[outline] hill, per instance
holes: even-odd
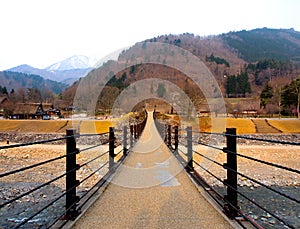
[[[157,62],[162,64],[138,64],[146,61],[149,56],[145,55],[143,60],[137,60],[133,66],[131,61],[142,52],[143,47],[146,47],[148,42],[155,43],[165,43],[174,45],[183,48],[181,55],[185,55],[184,50],[187,50],[199,58],[210,70],[219,84],[224,97],[244,97],[259,98],[266,85],[270,85],[275,92],[280,90],[294,79],[300,75],[300,63],[298,60],[300,48],[300,33],[290,29],[270,29],[264,28],[248,31],[232,32],[215,36],[202,37],[187,33],[176,35],[163,35],[140,42],[120,54],[119,59],[124,65],[123,70],[115,72],[108,71],[109,67],[117,64],[113,61],[109,61],[101,67],[90,72],[86,78],[91,79],[91,82],[85,80],[86,85],[80,89],[87,91],[93,91],[97,86],[92,81],[97,75],[101,74],[111,79],[107,84],[105,93],[111,95],[116,98],[122,91],[126,87],[142,79],[148,79],[157,77],[163,79],[173,82],[179,87],[187,92],[189,88],[193,88],[186,94],[193,95],[192,101],[196,101],[203,102],[202,93],[194,89],[183,74],[165,66],[167,62],[167,55],[173,56],[175,53],[161,54],[158,53],[164,50],[155,50],[150,54],[157,56]],[[76,83],[63,94],[63,98],[67,98],[70,104],[71,102],[79,83]],[[81,106],[86,107],[85,101]],[[144,90],[151,90],[150,86]],[[110,104],[115,101],[111,98]],[[157,92],[157,84],[154,91]],[[97,104],[102,107],[101,102]]]
[[[226,96],[226,80],[224,80],[224,76],[232,75],[236,76],[241,72],[247,72],[252,91],[247,96],[255,97],[260,95],[267,83],[271,83],[275,91],[279,86],[287,84],[300,75],[300,33],[291,29],[273,29],[263,28],[247,31],[231,32],[215,36],[202,37],[187,33],[176,35],[164,35],[146,40],[146,42],[159,42],[166,43],[178,46],[189,51],[201,59],[208,67],[215,77],[219,84],[224,96]]]
[[[273,29],[264,28],[248,31],[245,30],[237,32],[232,32],[218,36],[224,41],[232,48],[238,51],[239,57],[243,59],[248,62],[256,62],[265,59],[272,59],[280,61],[300,61],[300,32],[298,32],[293,29]]]
[[[0,78],[1,86],[5,86],[9,92],[12,89],[16,90],[20,88],[35,88],[41,90],[47,89],[57,94],[61,93],[67,86],[68,85],[51,80],[42,78],[41,76],[23,73],[14,72],[6,71],[2,71],[4,72],[0,72]]]

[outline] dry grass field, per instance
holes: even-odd
[[[97,121],[89,120],[85,121],[81,122],[80,127],[80,133],[104,133],[109,131],[109,127],[114,127],[116,123],[114,121],[102,120],[104,121],[95,120]]]
[[[80,129],[80,133],[101,133],[108,132],[110,126],[115,126],[116,122],[115,121],[101,120],[86,120],[82,121],[62,120],[0,120],[0,131],[3,132],[11,132],[9,131],[36,133],[65,133],[67,128],[73,128]]]
[[[113,120],[82,120],[84,121],[76,120],[0,120],[0,132],[7,132],[14,131],[18,132],[43,133],[65,133],[66,129],[71,128],[75,128],[80,130],[80,133],[101,133],[108,132],[110,126],[116,126],[119,120],[115,119]],[[264,119],[253,119],[257,126],[256,130],[255,125],[249,118],[224,118],[218,117],[214,118],[208,117],[199,117],[199,126],[201,131],[208,132],[216,132],[221,133],[226,131],[226,128],[237,128],[237,134],[253,134],[257,133],[257,129],[260,129],[264,127],[261,123],[267,124]],[[296,119],[280,119],[275,120],[269,119],[268,121],[270,125],[281,131],[285,134],[300,133],[300,120]],[[263,133],[276,133],[273,131]],[[193,124],[195,130],[196,126],[197,124]]]
[[[252,134],[257,132],[253,123],[250,119],[241,118],[235,119],[237,118],[216,118],[204,117],[199,119],[200,130],[206,132],[216,132],[221,133],[226,131],[226,128],[237,128],[237,134]]]
[[[270,120],[268,121],[271,125],[280,130],[284,133],[300,133],[300,120],[292,119],[292,120],[290,119],[286,120],[283,119],[279,120]]]
[[[237,134],[255,134],[259,133],[264,134],[276,134],[280,133],[279,130],[284,134],[300,134],[300,120],[296,119],[279,119],[275,120],[269,119],[268,122],[271,126],[268,126],[265,119],[253,119],[253,120],[246,118],[217,118],[203,117],[199,118],[199,122],[200,130],[206,132],[216,132],[220,133],[225,131],[227,127],[228,128],[237,128]]]

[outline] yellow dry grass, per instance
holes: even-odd
[[[200,117],[199,122],[200,130],[206,132],[214,132],[221,133],[226,131],[226,128],[236,128],[237,130],[237,134],[251,134],[256,132],[255,127],[251,120],[250,119],[238,118],[240,119],[232,118],[220,118]]]
[[[47,133],[56,132],[62,128],[67,124],[67,120],[16,120],[0,120],[0,131],[6,132],[7,131],[28,132]]]
[[[87,120],[89,121],[85,121],[81,122],[80,127],[80,133],[95,133],[99,134],[100,133],[104,133],[109,131],[109,127],[113,127],[117,124],[115,122],[107,120]]]
[[[233,118],[227,118],[226,121],[226,127],[229,128],[236,128],[237,130],[237,134],[252,134],[256,133],[255,125],[254,124],[250,119],[238,118],[239,119]]]
[[[283,119],[279,120],[268,120],[269,124],[280,130],[284,133],[300,133],[300,120],[292,119],[286,120]]]
[[[60,120],[0,120],[0,132],[7,132],[11,131],[22,132],[45,133],[65,133],[66,129],[71,128],[79,129],[81,133],[101,133],[108,132],[110,126],[115,126],[116,122],[107,120],[88,120],[84,121]]]

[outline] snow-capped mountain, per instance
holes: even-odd
[[[83,69],[92,68],[96,62],[96,59],[94,58],[90,58],[86,56],[80,55],[76,55],[71,57],[70,57],[62,61],[61,61],[49,66],[50,67],[45,68],[45,70],[50,71],[61,71],[77,69]]]
[[[7,70],[7,71],[18,72],[29,74],[39,75],[46,79],[49,79],[60,82],[70,85],[75,81],[82,77],[84,77],[90,72],[97,61],[97,58],[92,58],[85,56],[81,55],[77,55],[68,58],[64,60],[51,65],[44,69],[40,69],[32,67],[28,65],[21,65]]]

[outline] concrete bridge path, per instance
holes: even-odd
[[[74,228],[172,228],[233,228],[235,224],[224,218],[222,213],[214,208],[204,196],[203,191],[197,189],[179,163],[173,156],[162,140],[154,124],[152,112],[148,112],[148,119],[143,133],[140,139],[130,153],[123,164],[118,170],[107,188],[104,192],[75,224]]]

